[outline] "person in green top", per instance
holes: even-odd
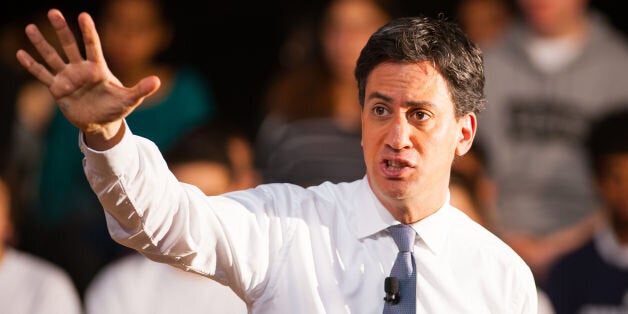
[[[100,18],[102,46],[110,68],[123,84],[135,84],[140,78],[154,74],[162,78],[162,90],[146,99],[142,106],[127,121],[136,134],[149,138],[163,151],[168,150],[185,132],[210,122],[215,114],[215,106],[209,83],[200,71],[190,66],[176,66],[162,62],[159,57],[170,44],[173,34],[173,26],[166,15],[167,9],[160,0],[106,0],[100,11]],[[38,205],[33,214],[30,228],[33,232],[24,235],[23,244],[29,249],[54,261],[68,270],[80,290],[84,289],[96,271],[106,263],[124,253],[111,241],[103,223],[104,219],[100,206],[85,177],[81,165],[82,155],[77,147],[78,130],[66,120],[58,109],[49,126],[45,140],[38,195]],[[75,255],[71,258],[64,252],[77,249],[85,251],[78,259]],[[56,241],[61,236],[72,241]]]

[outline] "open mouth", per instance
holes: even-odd
[[[384,160],[385,165],[387,170],[400,170],[406,167],[409,167],[409,163],[401,160]]]
[[[383,159],[380,165],[383,172],[387,177],[399,177],[403,175],[407,172],[411,170],[414,166],[411,162],[405,159],[399,158],[391,158],[389,159]]]

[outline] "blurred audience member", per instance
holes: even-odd
[[[490,48],[496,41],[498,41],[510,25],[513,18],[513,10],[510,6],[508,0],[460,0],[457,5],[457,17],[460,24],[471,40],[484,49]]]
[[[0,161],[0,172],[9,166],[7,166],[10,160],[13,143],[13,127],[15,119],[15,104],[17,85],[14,75],[11,75],[10,68],[1,63],[0,64],[0,70],[3,74],[0,80]]]
[[[123,84],[130,85],[135,84],[139,78],[154,74],[160,77],[162,85],[158,93],[146,99],[127,121],[135,133],[151,139],[162,150],[167,150],[184,132],[208,122],[213,116],[214,106],[208,83],[201,73],[191,66],[180,64],[163,58],[174,35],[174,27],[167,15],[168,11],[164,2],[157,0],[106,0],[98,12],[102,46],[110,68]],[[44,256],[68,270],[82,292],[97,270],[109,261],[127,253],[127,249],[112,242],[102,223],[104,217],[97,199],[85,179],[81,165],[82,155],[76,145],[78,131],[62,117],[60,110],[55,110],[55,114],[47,130],[41,169],[37,211],[31,220],[32,235],[24,241],[31,251]],[[64,236],[65,241],[56,241],[60,235]],[[82,251],[80,255],[72,254],[78,250]]]
[[[212,123],[189,131],[170,149],[165,154],[165,158],[171,170],[179,180],[199,187],[205,195],[216,195],[225,193],[229,191],[251,188],[260,184],[260,178],[253,164],[254,156],[252,145],[246,138],[243,132],[232,127],[227,123]]]
[[[449,186],[451,202],[453,206],[459,209],[472,219],[486,228],[490,230],[487,219],[486,219],[482,209],[479,204],[478,195],[476,192],[476,188],[473,181],[469,180],[466,176],[456,170],[452,170],[450,177],[450,182]]]
[[[13,114],[7,118],[12,119],[8,125],[11,129],[11,147],[5,151],[5,156],[9,161],[11,174],[14,178],[13,197],[16,208],[20,208],[20,216],[31,217],[36,207],[37,194],[45,134],[54,113],[55,107],[54,101],[46,86],[29,75],[14,62],[14,56],[10,56],[7,72],[14,75],[5,74],[4,78],[12,81],[13,96],[10,100],[13,107]],[[17,18],[6,25],[2,35],[3,49],[14,50],[20,47],[29,47],[30,52],[35,52],[35,48],[28,44],[22,31],[24,18]],[[47,37],[55,34],[54,30],[47,20],[45,12],[37,12],[28,18],[44,25],[41,30]],[[58,41],[51,43],[59,50]]]
[[[487,167],[489,161],[484,147],[482,143],[476,139],[470,149],[465,155],[456,157],[452,166],[452,176],[458,177],[462,177],[467,183],[472,190],[477,207],[481,210],[482,219],[485,223],[484,226],[495,233],[495,227],[497,223],[495,210],[496,210],[497,189],[494,181],[490,176]]]
[[[100,12],[101,34],[102,45],[109,66],[122,83],[128,85],[135,84],[141,78],[152,74],[160,76],[162,86],[157,94],[150,97],[127,121],[136,133],[154,141],[160,149],[165,150],[187,130],[207,122],[211,116],[213,105],[207,82],[194,68],[187,66],[178,67],[160,62],[159,57],[169,46],[173,33],[173,26],[166,15],[166,9],[160,0],[106,0]],[[81,155],[76,146],[76,142],[69,133],[78,133],[63,117],[58,109],[48,133],[46,157],[42,176],[42,203],[46,204],[43,215],[50,222],[58,222],[74,211],[92,210],[75,201],[73,190],[82,190],[86,186],[81,167],[69,161],[75,159],[80,161]],[[59,192],[57,188],[61,184],[67,192]],[[59,178],[66,178],[64,182],[59,182]]]
[[[169,265],[151,261],[136,252],[109,265],[100,272],[86,291],[85,301],[87,314],[116,314],[131,313],[138,314],[183,313],[247,313],[246,305],[230,288],[208,278],[189,273]],[[240,134],[231,132],[220,126],[198,128],[188,133],[166,153],[165,158],[174,175],[182,182],[197,186],[204,195],[217,195],[237,189],[254,187],[259,182],[251,181],[252,174],[240,171],[252,168],[252,150]],[[150,300],[150,302],[138,302],[138,298],[142,300]]]
[[[19,44],[17,40],[19,30],[13,21],[2,21],[0,24],[0,73],[2,73],[0,80],[0,172],[6,169],[11,158],[14,140],[15,106],[17,92],[19,85],[18,74],[21,70],[17,68],[14,55],[9,51],[15,51]]]
[[[517,22],[499,42],[485,53],[486,94],[489,107],[479,118],[478,137],[486,146],[491,162],[489,167],[498,187],[499,227],[505,229],[501,236],[528,262],[540,283],[549,264],[558,256],[582,243],[592,234],[599,219],[594,212],[598,202],[590,188],[591,178],[586,166],[585,157],[579,144],[591,119],[628,99],[628,89],[624,86],[628,76],[628,49],[623,38],[610,27],[602,16],[590,9],[586,0],[518,0],[523,19]]]
[[[246,305],[230,288],[211,279],[187,272],[169,265],[152,261],[138,253],[134,253],[115,261],[103,268],[88,287],[86,291],[85,300],[86,314],[122,314],[126,313],[141,314],[168,314],[173,313],[188,314],[215,313],[228,314],[247,313]]]
[[[374,0],[331,0],[325,9],[314,36],[315,42],[310,50],[314,51],[312,55],[302,56],[300,60],[288,62],[291,66],[282,71],[269,89],[267,99],[268,111],[259,131],[256,145],[257,165],[262,170],[264,182],[287,182],[307,186],[329,181],[336,182],[357,180],[365,175],[365,168],[360,141],[360,107],[357,97],[357,85],[353,73],[359,53],[372,33],[390,19],[390,3]],[[300,36],[292,39],[302,43],[288,42],[288,46],[308,46],[309,36],[297,31]]]
[[[13,227],[11,219],[11,194],[7,183],[0,177],[0,312],[4,313],[19,314],[79,314],[82,310],[79,296],[69,276],[58,267],[38,257],[17,250],[8,245],[9,240],[13,232]]]
[[[628,108],[608,115],[594,123],[587,141],[587,146],[591,168],[595,177],[595,184],[591,188],[598,193],[602,202],[605,223],[590,241],[558,260],[549,273],[546,290],[558,314],[569,313],[628,313]]]

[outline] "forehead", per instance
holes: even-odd
[[[137,23],[149,20],[155,21],[160,20],[160,16],[159,12],[160,10],[159,6],[156,2],[148,0],[117,0],[109,3],[108,7],[105,8],[106,18],[116,20],[126,20]]]
[[[402,97],[417,101],[430,101],[434,100],[445,101],[450,101],[449,90],[447,83],[438,70],[428,61],[408,63],[394,62],[385,62],[378,65],[371,71],[366,82],[365,91],[367,100],[374,93],[384,94],[393,97]]]
[[[325,22],[332,25],[345,25],[358,27],[362,26],[362,27],[375,24],[376,27],[381,25],[386,19],[386,13],[376,5],[375,1],[365,0],[343,0],[341,1],[334,1],[328,9]]]

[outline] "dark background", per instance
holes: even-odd
[[[291,26],[297,21],[307,18],[324,6],[326,0],[230,1],[215,1],[204,3],[197,0],[166,0],[170,14],[175,23],[176,31],[174,42],[168,54],[171,60],[196,66],[210,79],[221,116],[237,124],[253,138],[261,117],[261,98],[270,77],[279,66],[278,57],[279,48]],[[2,23],[17,23],[25,25],[36,12],[40,14],[53,7],[61,9],[72,26],[76,24],[76,16],[83,10],[95,15],[100,1],[74,0],[19,0],[17,1],[4,1],[0,6]],[[440,13],[453,17],[457,0],[402,0],[399,5],[401,15],[407,16],[420,14],[434,16]],[[614,25],[625,33],[628,29],[628,19],[622,18],[623,4],[618,0],[592,0],[591,5],[606,14]]]

